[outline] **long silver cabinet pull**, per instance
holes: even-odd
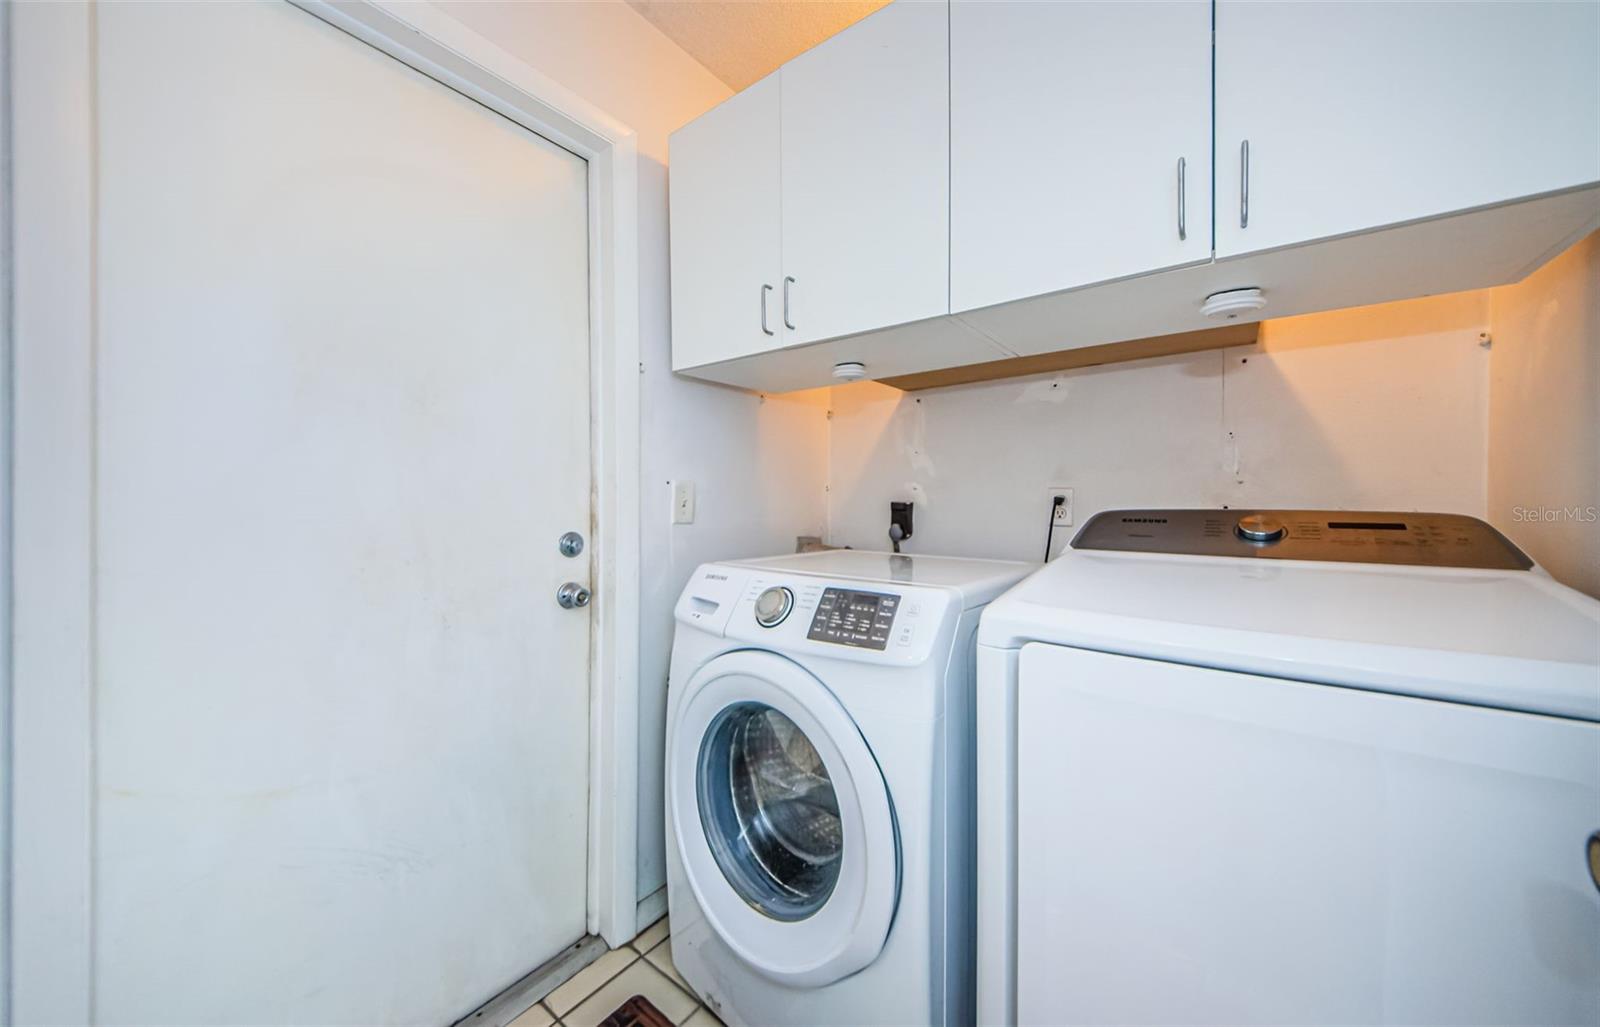
[[[1178,237],[1180,241],[1186,240],[1186,189],[1185,178],[1186,162],[1184,158],[1180,157],[1177,162],[1178,217]]]
[[[795,277],[789,276],[784,277],[783,298],[783,319],[785,327],[793,331],[796,327],[791,318],[790,307],[790,286],[796,282]]]
[[[1240,205],[1240,228],[1247,228],[1249,216],[1249,143],[1247,139],[1241,142],[1241,182]]]
[[[761,293],[760,297],[761,305],[760,321],[762,332],[770,337],[776,333],[768,327],[767,314],[767,294],[771,291],[773,287],[767,284],[763,283],[761,287]]]

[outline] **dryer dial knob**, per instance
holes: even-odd
[[[1251,542],[1264,544],[1279,541],[1286,533],[1286,528],[1282,522],[1268,516],[1252,514],[1238,519],[1235,530],[1240,537]]]
[[[794,601],[793,593],[787,587],[776,586],[765,589],[758,597],[755,604],[755,618],[758,624],[767,628],[776,627],[784,621],[792,610]]]

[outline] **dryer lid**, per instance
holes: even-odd
[[[1600,602],[1560,585],[1541,572],[1270,561],[1217,557],[1070,550],[986,609],[978,640],[986,645],[1015,649],[1031,641],[1559,716],[1600,721]]]

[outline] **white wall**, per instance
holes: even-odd
[[[1600,598],[1600,357],[1600,233],[1592,234],[1522,282],[1490,292],[1489,322],[1494,341],[1490,361],[1488,518],[1562,582]]]
[[[641,542],[639,896],[645,897],[665,884],[662,778],[666,680],[672,633],[672,605],[693,568],[702,561],[792,551],[796,534],[821,534],[825,515],[823,488],[827,456],[826,391],[770,398],[675,377],[670,372],[666,141],[670,132],[730,95],[730,90],[621,0],[586,0],[582,2],[501,3],[447,2],[438,5],[458,20],[634,129],[639,142],[639,249],[643,524]],[[668,481],[676,477],[697,482],[698,514],[693,525],[670,526]]]
[[[1043,554],[1051,485],[1074,488],[1075,528],[1055,534],[1056,553],[1089,515],[1102,509],[1142,506],[1253,506],[1421,509],[1484,515],[1488,353],[1478,342],[1487,318],[1487,294],[1481,291],[1267,322],[1258,345],[908,394],[868,382],[832,389],[830,542],[884,548],[889,500],[915,499],[915,533],[907,551],[1040,560]]]

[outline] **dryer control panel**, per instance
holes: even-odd
[[[1533,567],[1532,561],[1498,531],[1478,518],[1450,514],[1359,511],[1158,509],[1106,511],[1093,516],[1072,542],[1073,549],[1274,559],[1509,570],[1524,570]]]

